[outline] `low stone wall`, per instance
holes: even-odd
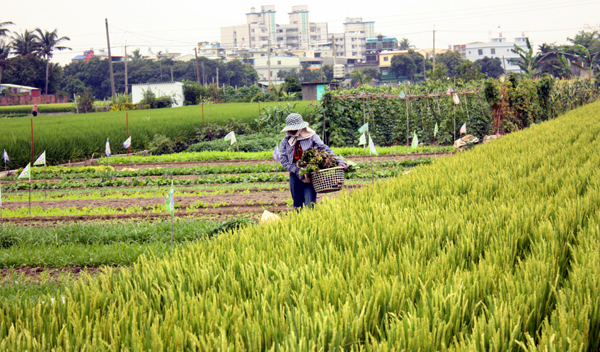
[[[43,104],[65,103],[69,102],[68,96],[64,95],[43,95],[35,97],[27,95],[21,95],[19,96],[8,96],[0,97],[0,106],[24,105]]]

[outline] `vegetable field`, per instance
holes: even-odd
[[[69,160],[81,160],[91,157],[94,152],[98,155],[103,153],[106,139],[110,138],[113,154],[127,153],[122,144],[127,138],[126,112],[119,111],[85,114],[51,115],[43,115],[33,118],[35,151],[47,150],[49,164],[65,163]],[[203,107],[199,105],[171,108],[147,110],[135,110],[127,112],[129,119],[129,132],[132,137],[131,150],[143,150],[156,134],[162,134],[174,140],[187,140],[195,134],[194,127],[202,127],[202,109],[204,109],[204,124],[222,123],[231,118],[247,122],[257,118],[259,113],[258,103],[230,103],[228,104],[208,104]],[[11,157],[9,168],[20,168],[31,161],[31,123],[29,118],[14,118],[12,119],[0,119],[0,127],[2,134],[0,141],[0,149],[6,149]],[[309,109],[310,102],[297,102],[296,111],[303,113]],[[276,105],[282,103],[261,103],[261,108]]]
[[[412,169],[408,173],[321,201],[316,209],[287,213],[280,222],[245,227],[194,241],[159,255],[144,254],[128,268],[108,269],[96,276],[83,275],[62,292],[50,291],[39,300],[15,297],[9,301],[0,301],[0,350],[18,351],[187,350],[300,350],[531,351],[597,351],[600,346],[600,211],[600,103],[594,103],[550,121],[534,125],[486,145]],[[180,235],[190,237],[194,228],[185,228]]]

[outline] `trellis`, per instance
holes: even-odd
[[[411,100],[416,100],[426,98],[435,98],[450,97],[455,94],[465,98],[460,100],[463,101],[465,105],[464,111],[466,112],[468,121],[469,119],[469,114],[467,102],[467,96],[470,95],[477,94],[483,116],[485,114],[480,94],[481,89],[476,90],[464,91],[461,92],[453,91],[441,93],[433,93],[414,95],[405,95],[402,97],[398,95],[384,94],[369,94],[365,93],[351,94],[331,95],[332,98],[349,99],[362,99],[363,111],[363,123],[367,123],[365,108],[365,99],[375,100],[379,98],[405,100],[407,123],[407,145],[410,138],[409,113],[409,107]],[[454,104],[453,111],[453,124],[454,140],[456,140],[456,104]],[[441,114],[439,100],[436,100],[439,114]],[[325,130],[326,124],[324,118],[323,123],[323,135],[325,135]],[[372,110],[370,115],[373,115]]]

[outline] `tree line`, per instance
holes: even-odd
[[[33,31],[15,32],[10,33],[8,28],[13,22],[0,22],[0,83],[7,82],[36,87],[44,87],[44,94],[78,94],[88,87],[96,99],[110,98],[111,93],[108,60],[97,57],[61,66],[50,61],[55,51],[71,50],[63,44],[71,39],[58,35],[57,30],[48,31],[37,28]],[[224,57],[215,60],[204,57],[198,57],[199,77],[194,59],[184,63],[159,54],[156,60],[143,57],[138,48],[128,57],[127,70],[127,84],[139,84],[151,82],[182,81],[200,82],[203,86],[219,82],[234,87],[250,87],[258,81],[258,74],[251,64],[236,60],[226,62]],[[504,73],[501,59],[486,57],[473,62],[462,58],[459,52],[449,51],[437,55],[435,62],[414,51],[414,47],[406,37],[400,41],[400,49],[409,50],[406,54],[392,56],[390,70],[395,76],[412,81],[453,78],[469,81],[487,77],[496,78]],[[560,45],[544,43],[538,47],[537,54],[528,39],[525,47],[515,46],[514,50],[520,57],[519,65],[526,76],[533,77],[546,73],[566,79],[571,75],[571,64],[583,70],[597,71],[600,52],[600,36],[597,30],[583,30],[568,40],[570,44]],[[317,69],[311,68],[309,63],[302,63],[301,69],[279,70],[278,77],[289,82],[283,92],[292,93],[300,91],[298,82],[329,81],[333,80],[333,66],[325,65]],[[382,77],[379,68],[358,69],[345,78],[352,78],[352,84],[363,84]],[[125,62],[113,62],[116,92],[125,92]],[[252,99],[256,94],[250,90],[244,99]],[[199,98],[206,94],[196,94]]]
[[[572,38],[567,38],[569,44],[560,45],[546,43],[539,45],[537,53],[528,38],[524,47],[515,44],[513,51],[519,56],[518,64],[523,74],[531,79],[546,73],[559,78],[569,78],[572,73],[571,65],[588,72],[590,77],[599,71],[600,51],[600,35],[598,30],[581,30]],[[392,56],[390,69],[395,76],[412,81],[423,80],[429,78],[434,79],[457,78],[465,81],[482,79],[487,77],[496,78],[504,74],[504,68],[500,59],[487,57],[474,61],[463,59],[458,51],[449,51],[436,55],[435,67],[431,58],[427,59],[415,51],[407,38],[403,38],[401,42],[401,50],[408,50],[408,53]],[[353,72],[353,83],[360,84],[370,80],[380,78],[380,73],[369,68]]]

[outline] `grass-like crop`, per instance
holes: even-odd
[[[174,140],[188,140],[195,132],[194,127],[202,127],[202,106],[195,105],[175,108],[96,113],[40,116],[33,118],[34,140],[36,156],[46,149],[49,164],[56,164],[72,160],[82,160],[86,157],[90,158],[94,152],[98,155],[104,153],[106,139],[110,138],[112,154],[127,153],[122,144],[127,138],[126,113],[129,117],[129,133],[132,137],[131,151],[143,150],[156,134],[162,134]],[[9,166],[13,168],[22,167],[31,161],[31,123],[29,118],[16,118],[14,119],[0,119],[0,129],[2,133],[0,149],[6,149],[11,159]],[[213,104],[204,107],[205,123],[216,123],[221,124],[232,118],[248,122],[258,117],[258,103],[230,103],[228,104]],[[297,102],[296,111],[304,115],[309,109],[310,102]],[[261,103],[261,108],[272,105],[285,103]]]
[[[22,300],[0,305],[0,350],[49,350],[64,346],[72,350],[276,350],[307,350],[525,351],[596,350],[600,339],[598,251],[600,240],[600,138],[600,103],[596,103],[466,152],[411,171],[409,175],[378,183],[354,193],[321,202],[316,209],[291,213],[275,223],[251,227],[187,246],[159,258],[143,257],[133,264],[131,270],[103,274],[74,284],[64,295],[66,301],[52,304]]]
[[[71,224],[54,227],[31,228],[7,225],[0,234],[0,268],[6,268],[28,266],[35,267],[96,266],[107,265],[119,266],[132,264],[140,255],[152,253],[159,256],[170,250],[171,225],[169,220],[158,220],[152,223],[146,222],[86,224]],[[215,235],[221,223],[215,221],[175,219],[174,228],[174,243],[179,246],[209,236]]]
[[[75,111],[74,103],[57,103],[55,104],[38,104],[38,111],[40,114],[49,113],[62,113]],[[31,114],[34,105],[33,104],[29,105],[22,105],[4,106],[0,106],[0,115],[7,114]]]

